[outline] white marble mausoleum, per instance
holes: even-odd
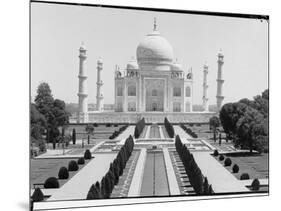
[[[114,110],[108,111],[104,109],[102,88],[103,84],[101,75],[103,68],[103,63],[102,59],[97,60],[96,105],[96,111],[88,111],[87,90],[85,62],[87,58],[85,45],[82,45],[79,50],[79,79],[78,100],[79,106],[77,116],[77,123],[96,122],[127,122],[131,123],[135,122],[142,117],[146,118],[148,122],[154,122],[163,121],[165,117],[169,117],[170,121],[177,122],[189,121],[198,122],[206,122],[210,116],[214,115],[214,112],[209,112],[208,107],[208,85],[207,81],[208,69],[207,63],[203,67],[203,87],[202,100],[203,112],[193,112],[193,79],[192,68],[187,69],[180,64],[174,56],[173,48],[169,42],[161,35],[157,28],[156,20],[155,18],[152,32],[146,35],[142,41],[138,44],[136,51],[136,59],[132,58],[126,66],[125,70],[121,70],[116,64],[114,83],[115,81],[114,100]],[[221,108],[224,97],[222,93],[222,88],[224,81],[222,75],[222,67],[224,63],[224,55],[219,51],[218,57],[217,92],[217,110]]]
[[[156,23],[154,23],[154,30],[146,36],[139,44],[136,50],[136,60],[132,59],[127,65],[125,72],[122,74],[118,67],[116,68],[115,75],[115,111],[118,112],[175,112],[192,112],[192,82],[193,84],[192,72],[187,73],[186,75],[182,65],[175,61],[172,47],[168,41],[163,37],[157,29]]]

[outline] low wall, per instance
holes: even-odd
[[[209,122],[210,117],[211,117],[218,114],[211,112],[194,112],[190,113],[170,112],[147,112],[143,113],[133,112],[99,112],[101,113],[95,112],[89,112],[88,115],[88,121],[94,123],[126,123],[133,124],[140,120],[141,118],[145,118],[145,122],[148,123],[154,123],[152,122],[160,123],[164,122],[164,118],[167,117],[170,122],[175,123],[204,123]]]

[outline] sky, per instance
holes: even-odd
[[[104,103],[114,103],[114,75],[115,65],[119,65],[123,70],[132,57],[136,57],[136,48],[146,35],[152,31],[154,17],[156,17],[159,32],[166,38],[173,47],[175,59],[182,65],[186,73],[190,67],[193,71],[193,104],[201,104],[203,92],[203,66],[206,62],[210,68],[207,80],[209,85],[208,96],[210,104],[216,104],[217,54],[221,48],[224,55],[223,76],[224,82],[223,87],[224,103],[237,101],[243,98],[252,98],[268,88],[268,21],[252,19],[185,14],[108,8],[38,3],[33,2],[31,6],[31,98],[35,98],[38,85],[42,82],[47,82],[50,86],[54,97],[63,100],[67,103],[78,103],[78,97],[79,47],[83,41],[87,51],[87,57],[85,69],[87,77],[88,97],[88,103],[96,103],[96,97],[97,59],[102,58],[103,62],[102,79],[104,83],[103,88]]]

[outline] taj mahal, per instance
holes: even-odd
[[[107,111],[104,109],[102,88],[103,84],[101,75],[103,68],[102,58],[97,61],[96,104],[96,111],[88,111],[87,90],[87,80],[85,62],[87,57],[85,46],[82,44],[79,50],[79,79],[78,102],[79,105],[77,119],[77,123],[96,122],[135,122],[140,118],[145,117],[147,122],[162,121],[166,116],[173,122],[189,121],[196,122],[204,121],[216,112],[208,112],[208,86],[207,82],[208,68],[207,64],[203,64],[203,87],[202,100],[203,112],[194,112],[192,108],[193,104],[193,77],[192,68],[186,70],[174,57],[173,48],[167,40],[162,36],[158,30],[156,19],[154,19],[153,30],[148,34],[144,38],[137,47],[136,52],[136,59],[132,58],[126,66],[125,71],[121,71],[117,64],[115,68],[115,78],[114,111]],[[223,101],[222,88],[224,80],[222,78],[222,68],[224,56],[221,51],[218,53],[217,86],[217,108],[219,111]]]

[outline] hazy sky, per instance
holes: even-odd
[[[67,103],[71,102],[78,103],[78,67],[79,61],[78,57],[80,44],[84,41],[87,52],[86,69],[88,89],[88,103],[96,103],[96,63],[99,56],[104,60],[102,78],[104,83],[103,92],[105,103],[114,103],[114,68],[117,63],[123,70],[131,58],[136,56],[136,48],[145,35],[152,31],[154,17],[156,17],[159,31],[173,46],[175,59],[183,65],[185,72],[192,66],[194,75],[193,98],[195,105],[202,102],[203,65],[206,61],[209,66],[208,82],[209,86],[208,95],[210,104],[215,104],[216,98],[217,54],[221,47],[224,55],[223,78],[225,82],[223,86],[224,102],[236,101],[244,97],[251,98],[268,88],[268,25],[267,21],[248,19],[172,13],[103,8],[79,6],[32,3],[31,12],[31,95],[33,100],[36,94],[36,90],[39,83],[44,81],[49,83],[55,98],[63,99]]]

